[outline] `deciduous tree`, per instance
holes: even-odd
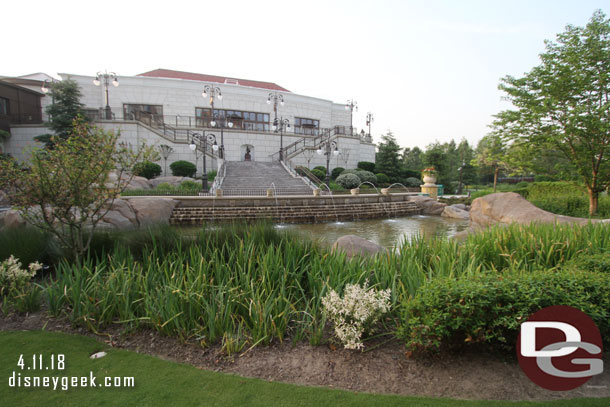
[[[116,196],[125,188],[131,177],[127,172],[139,161],[156,158],[154,150],[143,145],[133,149],[129,146],[117,143],[119,134],[93,127],[79,119],[75,119],[72,125],[72,132],[64,138],[52,136],[53,149],[34,148],[30,150],[28,163],[30,168],[24,168],[14,160],[0,160],[0,188],[4,187],[12,191],[11,198],[25,220],[30,224],[54,235],[63,247],[69,250],[75,259],[80,259],[89,247],[94,231],[99,222],[109,210]]]
[[[546,51],[540,55],[541,63],[521,78],[506,76],[499,87],[507,94],[507,98],[516,109],[500,112],[495,125],[504,127],[506,137],[521,143],[527,143],[535,149],[544,149],[551,146],[568,158],[584,182],[589,194],[589,211],[591,215],[596,214],[599,194],[610,186],[610,22],[601,11],[596,11],[588,24],[584,27],[567,26],[565,31],[557,36],[556,42],[546,41]]]

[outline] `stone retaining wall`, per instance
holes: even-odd
[[[332,207],[338,205],[349,205],[375,203],[406,202],[418,194],[414,193],[397,193],[386,196],[376,194],[352,196],[348,195],[320,196],[305,195],[301,196],[267,197],[240,196],[222,197],[194,197],[176,196],[166,197],[178,201],[177,207],[263,207],[270,206],[274,207],[278,206],[282,207],[289,206],[312,206],[316,207],[327,206]],[[126,200],[141,199],[150,199],[150,197],[121,197]]]

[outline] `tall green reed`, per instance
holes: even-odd
[[[235,352],[245,347],[290,339],[294,341],[305,339],[315,344],[322,340],[325,323],[321,300],[330,287],[341,293],[347,283],[368,283],[381,289],[391,288],[393,310],[389,318],[398,318],[398,305],[412,297],[421,286],[438,277],[453,277],[485,271],[526,273],[541,268],[553,268],[578,255],[597,252],[610,245],[610,225],[590,225],[583,227],[544,225],[497,227],[469,237],[462,243],[450,240],[417,238],[406,242],[395,252],[387,252],[371,258],[347,259],[344,253],[335,253],[286,233],[280,233],[268,224],[250,226],[234,225],[219,229],[205,228],[194,236],[177,235],[168,240],[153,233],[136,244],[119,244],[97,251],[79,265],[63,262],[58,265],[55,277],[45,290],[50,310],[56,314],[64,312],[75,322],[97,330],[109,324],[118,324],[130,328],[147,327],[172,336],[206,345],[220,343],[227,352]]]

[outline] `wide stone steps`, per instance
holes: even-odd
[[[388,203],[376,203],[356,204],[297,206],[270,206],[248,207],[241,206],[231,207],[179,207],[175,208],[170,219],[170,225],[200,225],[205,222],[224,221],[268,219],[278,222],[293,223],[317,223],[324,222],[380,218],[415,215],[421,213],[421,209],[413,202],[392,202]]]
[[[279,163],[244,161],[242,162],[226,162],[226,174],[220,189],[238,191],[241,189],[247,191],[255,189],[264,190],[268,189],[285,190],[291,195],[311,195],[312,189],[299,178],[293,178]]]

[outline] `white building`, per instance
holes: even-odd
[[[188,147],[194,135],[204,135],[210,140],[215,139],[218,146],[224,146],[224,158],[229,161],[241,161],[249,158],[255,161],[279,161],[280,144],[284,147],[285,162],[292,167],[326,165],[326,156],[313,153],[325,141],[334,141],[339,154],[331,156],[330,167],[355,168],[359,161],[375,161],[375,148],[369,135],[350,128],[351,112],[345,105],[313,97],[295,94],[273,83],[238,79],[159,69],[132,77],[117,76],[117,86],[113,86],[113,77],[109,78],[107,90],[102,77],[98,87],[93,83],[96,77],[71,74],[60,74],[62,79],[71,79],[77,82],[82,92],[81,101],[97,125],[109,130],[121,130],[121,141],[139,145],[143,140],[150,145],[169,145],[174,150],[168,158],[167,164],[178,160],[197,161],[198,175],[202,169],[201,153]],[[39,124],[17,124],[11,126],[11,136],[4,144],[4,151],[19,159],[23,158],[23,148],[30,144],[37,144],[32,137],[49,132]],[[279,121],[287,119],[289,126],[282,131],[272,130],[276,116]],[[209,155],[206,164],[208,170],[216,168],[218,162]],[[46,95],[42,101],[42,109],[52,102]],[[109,115],[106,109],[106,89],[108,96]],[[205,144],[206,151],[211,153],[211,144]],[[201,94],[209,89],[205,97]]]

